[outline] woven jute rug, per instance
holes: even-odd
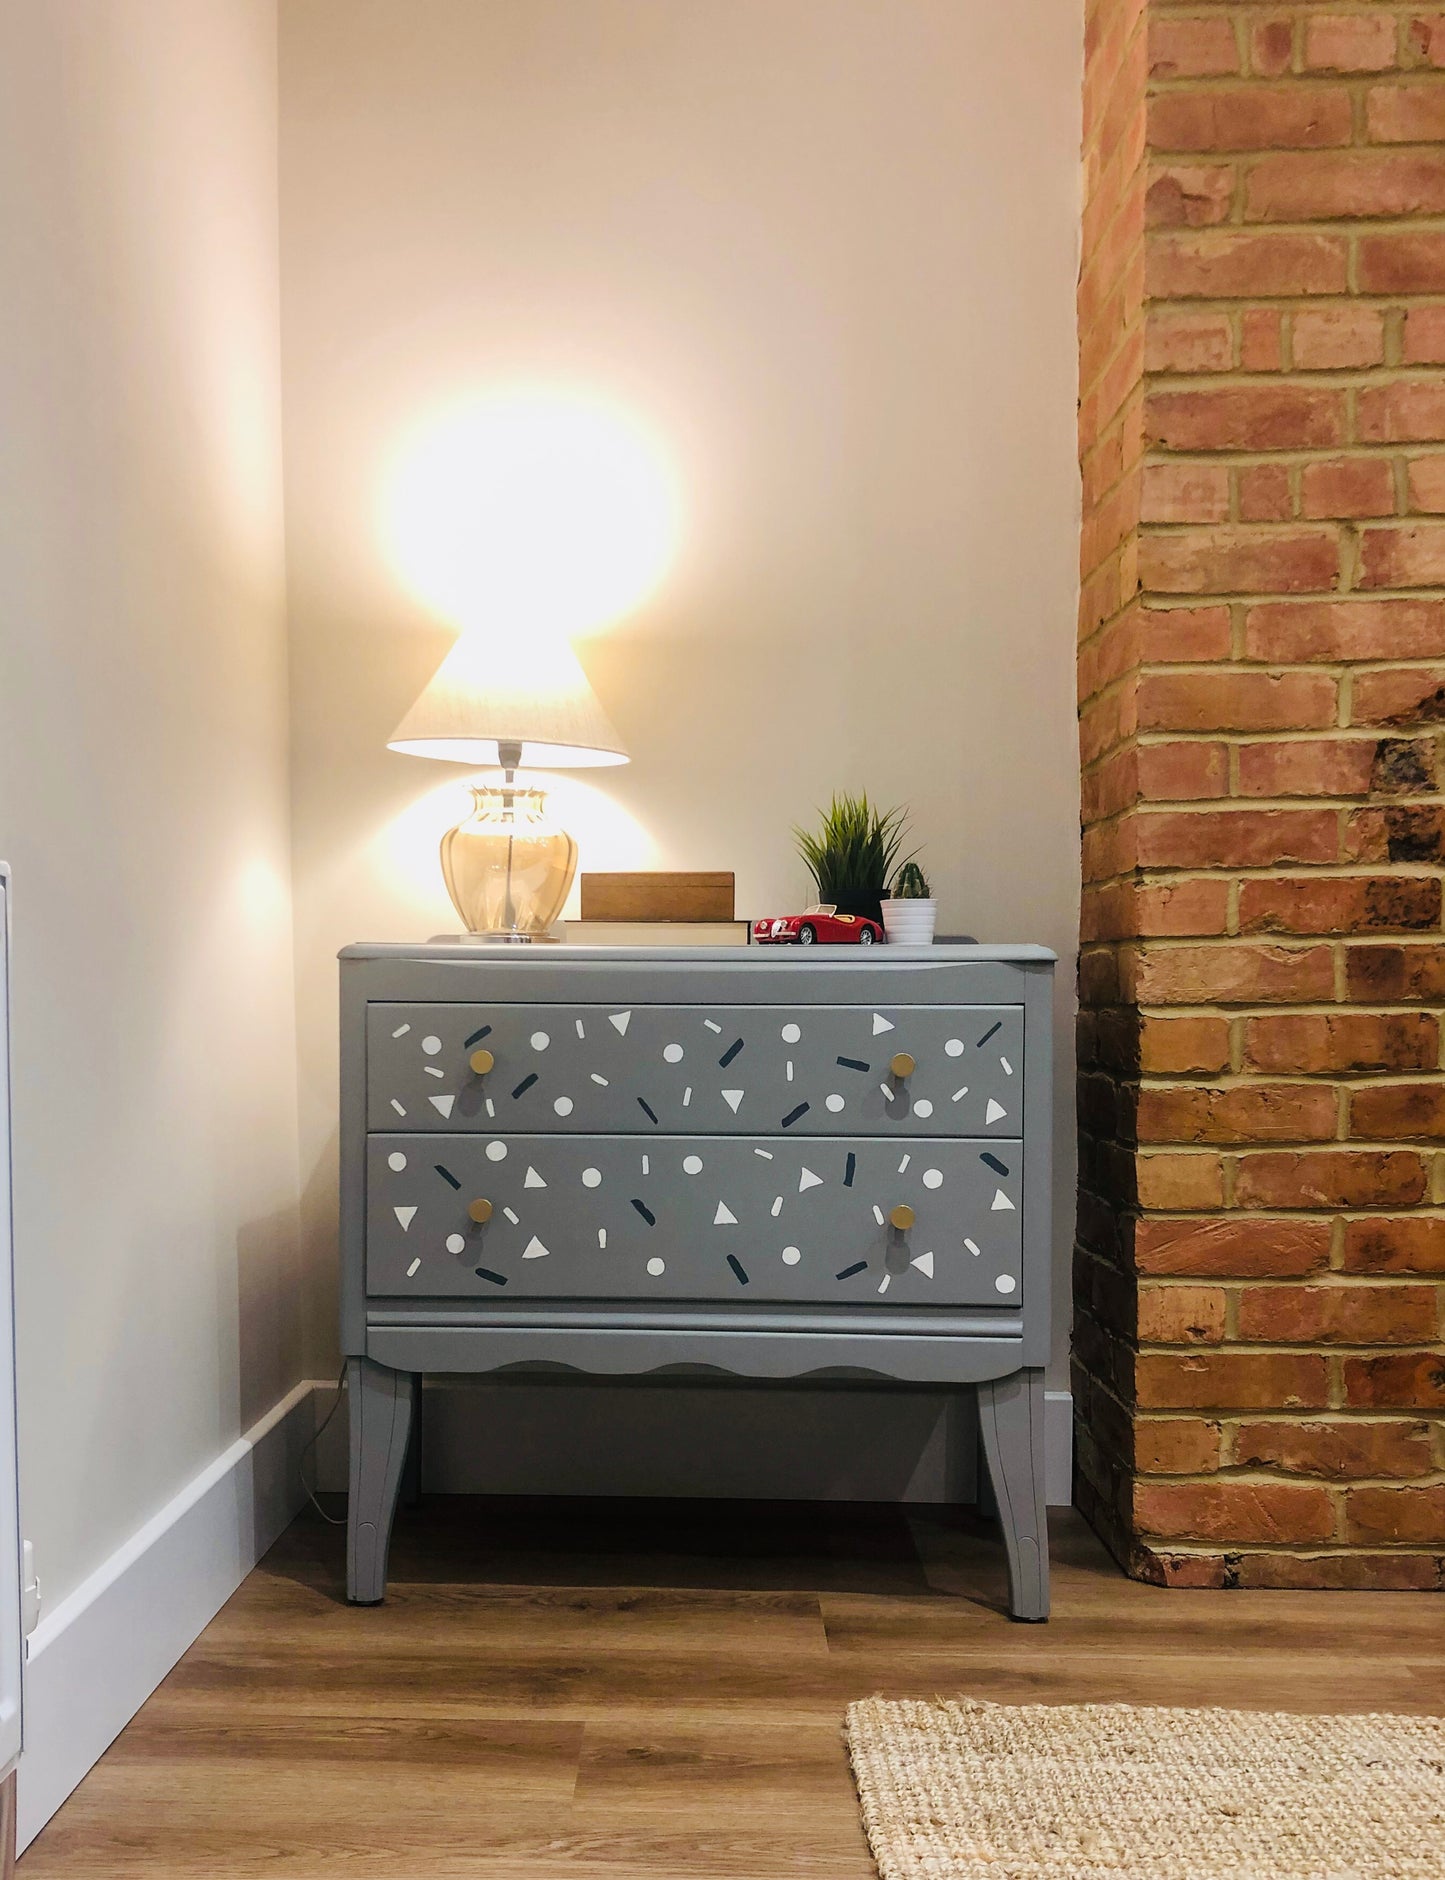
[[[847,1736],[866,1829],[881,1880],[1445,1880],[1445,1720],[1382,1715],[1318,1716],[1105,1705],[1042,1706],[870,1699],[848,1707]]]

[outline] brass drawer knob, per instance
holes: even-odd
[[[492,1218],[493,1208],[491,1201],[484,1198],[473,1199],[468,1208],[468,1214],[473,1223],[484,1224]]]
[[[484,1048],[478,1048],[471,1053],[468,1061],[471,1071],[478,1076],[485,1075],[494,1068],[495,1060],[492,1052]]]
[[[891,1225],[899,1231],[906,1231],[914,1225],[915,1219],[915,1210],[907,1204],[898,1204],[891,1209],[888,1218]]]
[[[911,1054],[904,1052],[898,1052],[890,1059],[890,1069],[893,1075],[901,1079],[911,1076],[916,1069],[916,1060]]]

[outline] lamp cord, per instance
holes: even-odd
[[[343,1400],[343,1387],[347,1365],[344,1360],[334,1386],[335,1398],[331,1409],[302,1447],[297,1464],[300,1482],[314,1508],[323,1520],[331,1525],[346,1526],[345,1518],[331,1517],[320,1504],[315,1486],[308,1485],[305,1472],[305,1463],[308,1455],[317,1444],[337,1412]]]

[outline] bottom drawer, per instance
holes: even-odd
[[[1021,1305],[1022,1144],[1008,1141],[650,1137],[376,1135],[367,1144],[367,1291],[391,1297],[488,1296],[583,1299],[760,1300],[834,1304],[883,1298],[892,1305]],[[889,1221],[899,1207],[914,1217],[901,1228]]]

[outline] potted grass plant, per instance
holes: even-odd
[[[892,895],[882,902],[882,919],[890,943],[902,945],[932,945],[936,918],[936,904],[929,882],[917,862],[910,858],[899,867],[893,882]]]
[[[888,882],[898,866],[906,828],[906,812],[900,808],[879,810],[865,794],[834,796],[816,831],[794,829],[797,846],[815,882],[819,904],[832,904],[839,913],[858,915],[880,922]]]

